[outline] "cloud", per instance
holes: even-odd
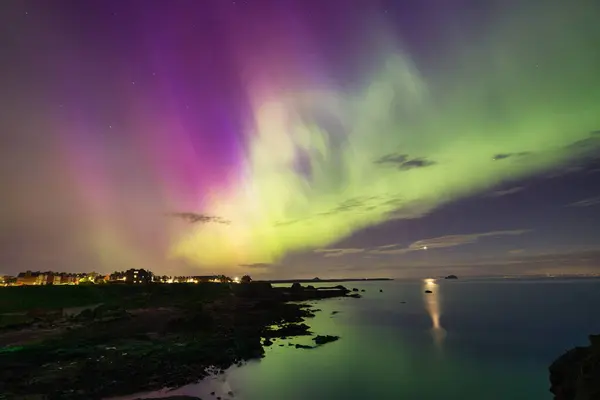
[[[343,248],[321,249],[314,250],[315,253],[323,254],[324,257],[340,257],[350,254],[367,253],[370,255],[396,255],[405,254],[410,252],[452,247],[475,243],[485,237],[512,236],[521,235],[530,232],[531,230],[520,229],[522,230],[514,230],[494,231],[481,233],[458,235],[448,235],[434,238],[422,239],[414,242],[407,247],[404,247],[400,244],[390,244],[378,246],[370,248]]]
[[[435,238],[419,240],[413,243],[409,246],[410,249],[417,250],[427,247],[427,249],[452,247],[457,246],[474,243],[484,237],[506,236],[521,235],[531,231],[529,230],[506,230],[504,231],[496,231],[481,233],[458,235],[449,235]]]
[[[399,164],[399,169],[404,170],[406,170],[416,168],[420,168],[434,165],[436,164],[434,161],[428,160],[424,158],[418,158],[410,160],[409,160],[400,165]]]
[[[416,219],[421,218],[429,214],[435,207],[435,205],[429,202],[425,201],[413,201],[406,204],[398,203],[399,205],[394,209],[386,214],[387,220],[402,219]],[[395,201],[401,201],[400,199]]]
[[[391,153],[381,157],[375,161],[375,164],[391,164],[397,166],[398,169],[403,170],[407,170],[417,168],[421,168],[431,166],[437,163],[422,157],[414,158],[411,159],[408,154]]]
[[[321,253],[326,257],[338,257],[343,256],[349,254],[355,254],[364,252],[367,249],[363,248],[335,248],[333,249],[318,249],[313,251],[316,253]]]
[[[413,251],[413,249],[405,248],[397,248],[395,249],[380,249],[370,250],[369,253],[372,254],[395,255],[404,254]]]
[[[211,223],[230,224],[230,221],[224,219],[219,217],[205,215],[196,213],[188,212],[178,212],[174,213],[168,213],[167,216],[178,218],[185,220],[191,223]]]
[[[457,261],[429,264],[421,262],[399,264],[392,262],[371,263],[367,266],[363,265],[341,265],[336,267],[338,274],[363,276],[366,270],[373,275],[381,275],[393,277],[427,277],[442,276],[452,273],[462,276],[492,276],[550,274],[581,274],[600,273],[600,250],[589,250],[560,253],[538,254],[516,256],[503,260],[492,259],[486,260]]]
[[[527,250],[523,249],[513,249],[515,250],[511,250],[507,253],[512,254],[522,254]]]
[[[520,192],[520,191],[524,190],[524,187],[522,187],[518,186],[518,187],[509,188],[509,189],[495,191],[488,194],[487,196],[490,197],[500,197],[509,195]]]
[[[239,266],[243,268],[254,269],[266,269],[271,267],[275,265],[274,264],[266,263],[255,263],[251,264],[240,264]]]
[[[530,155],[532,153],[528,152],[520,152],[516,153],[503,153],[497,154],[493,156],[493,160],[497,161],[506,159],[511,158],[518,158]]]
[[[309,218],[302,220],[304,222],[314,218],[329,217],[337,215],[341,213],[369,213],[375,211],[379,211],[385,214],[387,220],[398,219],[413,219],[420,218],[428,214],[434,206],[424,201],[417,202],[415,201],[409,202],[399,195],[391,194],[386,196],[373,196],[353,197],[339,204],[335,207],[327,211],[319,213]],[[301,221],[279,222],[277,226],[283,226],[288,224],[300,222]]]
[[[446,248],[458,246],[475,243],[480,239],[486,237],[521,235],[531,231],[529,230],[507,230],[503,231],[496,231],[481,233],[458,235],[450,235],[433,238],[419,240],[414,242],[407,247],[393,249],[391,244],[368,251],[372,254],[385,254],[389,255],[396,254],[403,254],[414,251],[423,250],[427,250],[439,248]]]
[[[582,200],[566,205],[569,207],[587,207],[600,205],[600,196],[596,197],[595,197]]]
[[[400,245],[396,243],[397,244],[391,244],[379,246],[377,246],[377,249],[386,249],[400,246]]]
[[[584,166],[578,165],[572,165],[553,172],[546,177],[550,179],[562,177],[566,175],[572,174],[584,171]]]

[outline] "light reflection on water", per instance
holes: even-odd
[[[440,318],[441,316],[441,300],[440,291],[441,287],[437,284],[435,279],[423,279],[423,301],[426,309],[431,319],[432,323],[431,333],[435,344],[438,348],[441,348],[448,332],[441,326]],[[431,291],[431,293],[427,293],[426,291]]]

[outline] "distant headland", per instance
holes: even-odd
[[[321,279],[317,277],[312,279],[292,279],[270,280],[257,280],[257,282],[267,282],[273,284],[278,284],[301,283],[314,283],[318,282],[327,283],[352,282],[377,281],[390,281],[394,278],[345,278],[325,279]]]

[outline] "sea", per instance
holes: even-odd
[[[524,279],[482,278],[450,280],[438,279],[354,282],[343,283],[350,288],[357,288],[362,298],[342,298],[311,302],[321,311],[307,321],[315,335],[340,335],[340,340],[312,349],[298,349],[288,343],[312,345],[310,337],[279,340],[267,349],[264,359],[249,362],[241,367],[233,367],[221,374],[175,390],[140,394],[118,398],[124,400],[181,395],[197,396],[203,399],[271,400],[339,400],[392,399],[425,400],[455,399],[466,400],[551,400],[548,367],[561,354],[572,347],[588,345],[588,334],[600,333],[600,278],[530,278]]]

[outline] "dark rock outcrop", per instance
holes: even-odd
[[[153,399],[147,398],[141,398],[135,400],[203,400],[201,399],[202,398],[183,395],[175,395],[175,396],[156,398],[151,398]]]
[[[429,293],[427,294],[434,293],[430,290],[425,290],[425,293]]]
[[[444,278],[446,279],[457,279],[459,278],[455,275],[449,275]]]
[[[317,336],[313,338],[313,340],[317,345],[321,345],[335,341],[339,340],[339,336],[325,335],[317,335]]]
[[[104,301],[102,306],[87,308],[75,316],[62,316],[63,312],[56,312],[56,319],[47,318],[48,311],[37,317],[23,316],[34,321],[45,321],[60,325],[52,328],[53,336],[46,335],[47,329],[0,332],[0,348],[3,340],[11,345],[10,351],[0,351],[0,398],[5,398],[96,399],[182,386],[196,382],[211,373],[219,374],[232,365],[238,365],[247,360],[264,357],[264,346],[280,345],[278,338],[311,335],[308,325],[301,322],[315,315],[314,310],[307,304],[289,303],[345,296],[351,291],[342,286],[337,287],[308,289],[296,284],[291,287],[271,287],[269,283],[252,282],[238,285],[210,283],[202,284],[97,286],[94,293]],[[74,286],[53,288],[66,298],[86,289]],[[15,333],[19,334],[18,346],[12,344]],[[88,379],[98,375],[103,379]]]
[[[549,368],[551,386],[550,390],[554,395],[554,400],[596,400],[600,399],[600,335],[589,335],[590,345],[586,347],[577,347],[568,351],[553,362]]]

